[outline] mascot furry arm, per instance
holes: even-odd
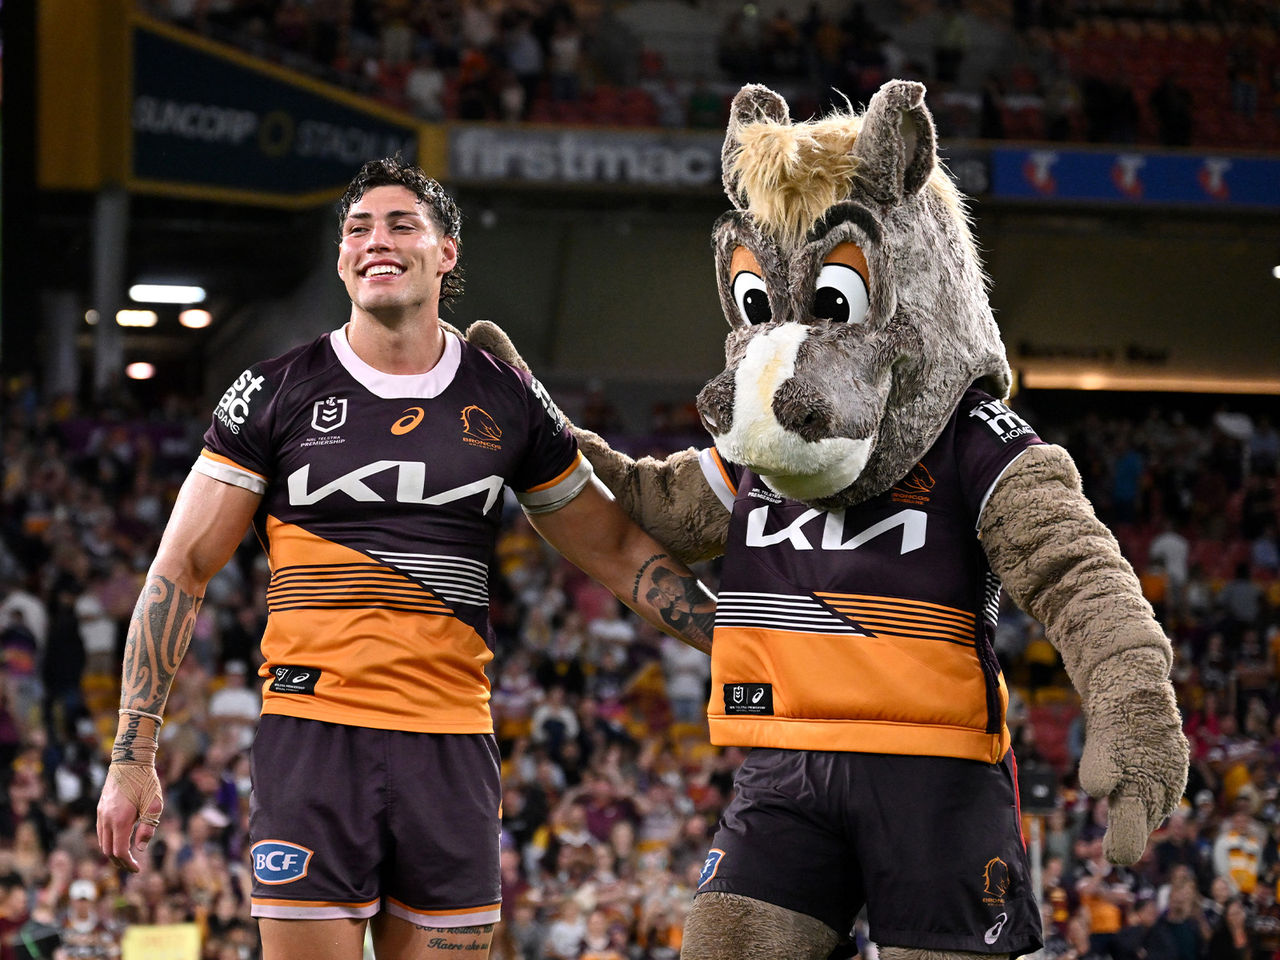
[[[872,99],[866,111],[792,125],[783,98],[762,86],[748,85],[735,97],[723,152],[724,186],[734,208],[717,222],[713,239],[721,303],[732,330],[726,342],[726,369],[705,385],[698,407],[723,459],[748,467],[776,492],[821,510],[841,510],[880,495],[907,476],[937,439],[968,387],[976,383],[997,399],[1007,395],[1010,377],[961,195],[936,159],[935,135],[921,84],[891,80]],[[1092,796],[1109,796],[1112,811],[1103,849],[1114,863],[1136,862],[1152,830],[1174,809],[1185,788],[1188,750],[1169,677],[1171,649],[1113,536],[1095,516],[1069,454],[1059,446],[1029,446],[1001,475],[981,512],[977,533],[990,567],[1019,606],[1043,623],[1082,699],[1087,731],[1080,781]],[[583,451],[625,510],[679,558],[689,562],[720,554],[726,548],[730,516],[710,487],[697,451],[689,449],[662,459],[630,460],[587,431],[576,431]],[[841,244],[864,251],[862,318],[830,314],[857,299],[857,290],[823,290],[828,267]],[[467,338],[514,363],[523,363],[500,329],[483,321],[469,329]]]

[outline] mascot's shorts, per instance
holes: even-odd
[[[736,795],[724,813],[700,878],[699,893],[718,891],[755,898],[817,918],[840,933],[847,933],[863,903],[867,905],[870,937],[878,944],[931,949],[1021,955],[1041,947],[1041,925],[1022,837],[1012,753],[998,765],[963,759],[755,748],[746,758],[735,779]]]
[[[384,911],[421,926],[453,927],[489,924],[499,919],[500,893],[499,848],[501,794],[498,750],[492,735],[415,733],[364,728],[277,715],[262,716],[252,752],[251,840],[253,874],[252,915],[282,919],[363,918]]]

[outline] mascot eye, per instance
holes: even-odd
[[[772,317],[766,287],[762,279],[757,275],[747,271],[741,271],[735,277],[733,283],[733,296],[742,317],[748,324],[755,325],[769,322]]]
[[[869,300],[867,288],[862,276],[849,265],[830,263],[823,266],[817,281],[812,314],[817,318],[836,322],[859,323],[865,319],[869,308]]]

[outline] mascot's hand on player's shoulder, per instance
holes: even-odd
[[[677,558],[685,563],[693,563],[722,554],[727,537],[728,516],[702,477],[697,451],[692,448],[676,452],[661,460],[650,457],[635,460],[614,449],[599,435],[570,423],[580,448],[592,465],[598,477],[611,491],[624,511]],[[492,321],[482,320],[469,325],[466,340],[511,365],[526,372],[530,369],[506,333]]]
[[[471,344],[485,350],[501,360],[525,372],[530,372],[530,369],[506,333],[496,324],[487,320],[480,320],[471,324],[466,331],[466,340]]]

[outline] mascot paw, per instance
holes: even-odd
[[[1185,789],[1189,752],[1171,686],[1165,683],[1146,687],[1113,688],[1087,708],[1086,744],[1080,767],[1080,783],[1091,796],[1109,798],[1109,821],[1104,843],[1104,853],[1112,863],[1133,864],[1143,855],[1149,835],[1175,808]]]
[[[506,334],[500,327],[488,320],[480,320],[470,325],[466,334],[467,341],[471,344],[485,350],[505,362],[525,372],[530,372],[530,369]]]

